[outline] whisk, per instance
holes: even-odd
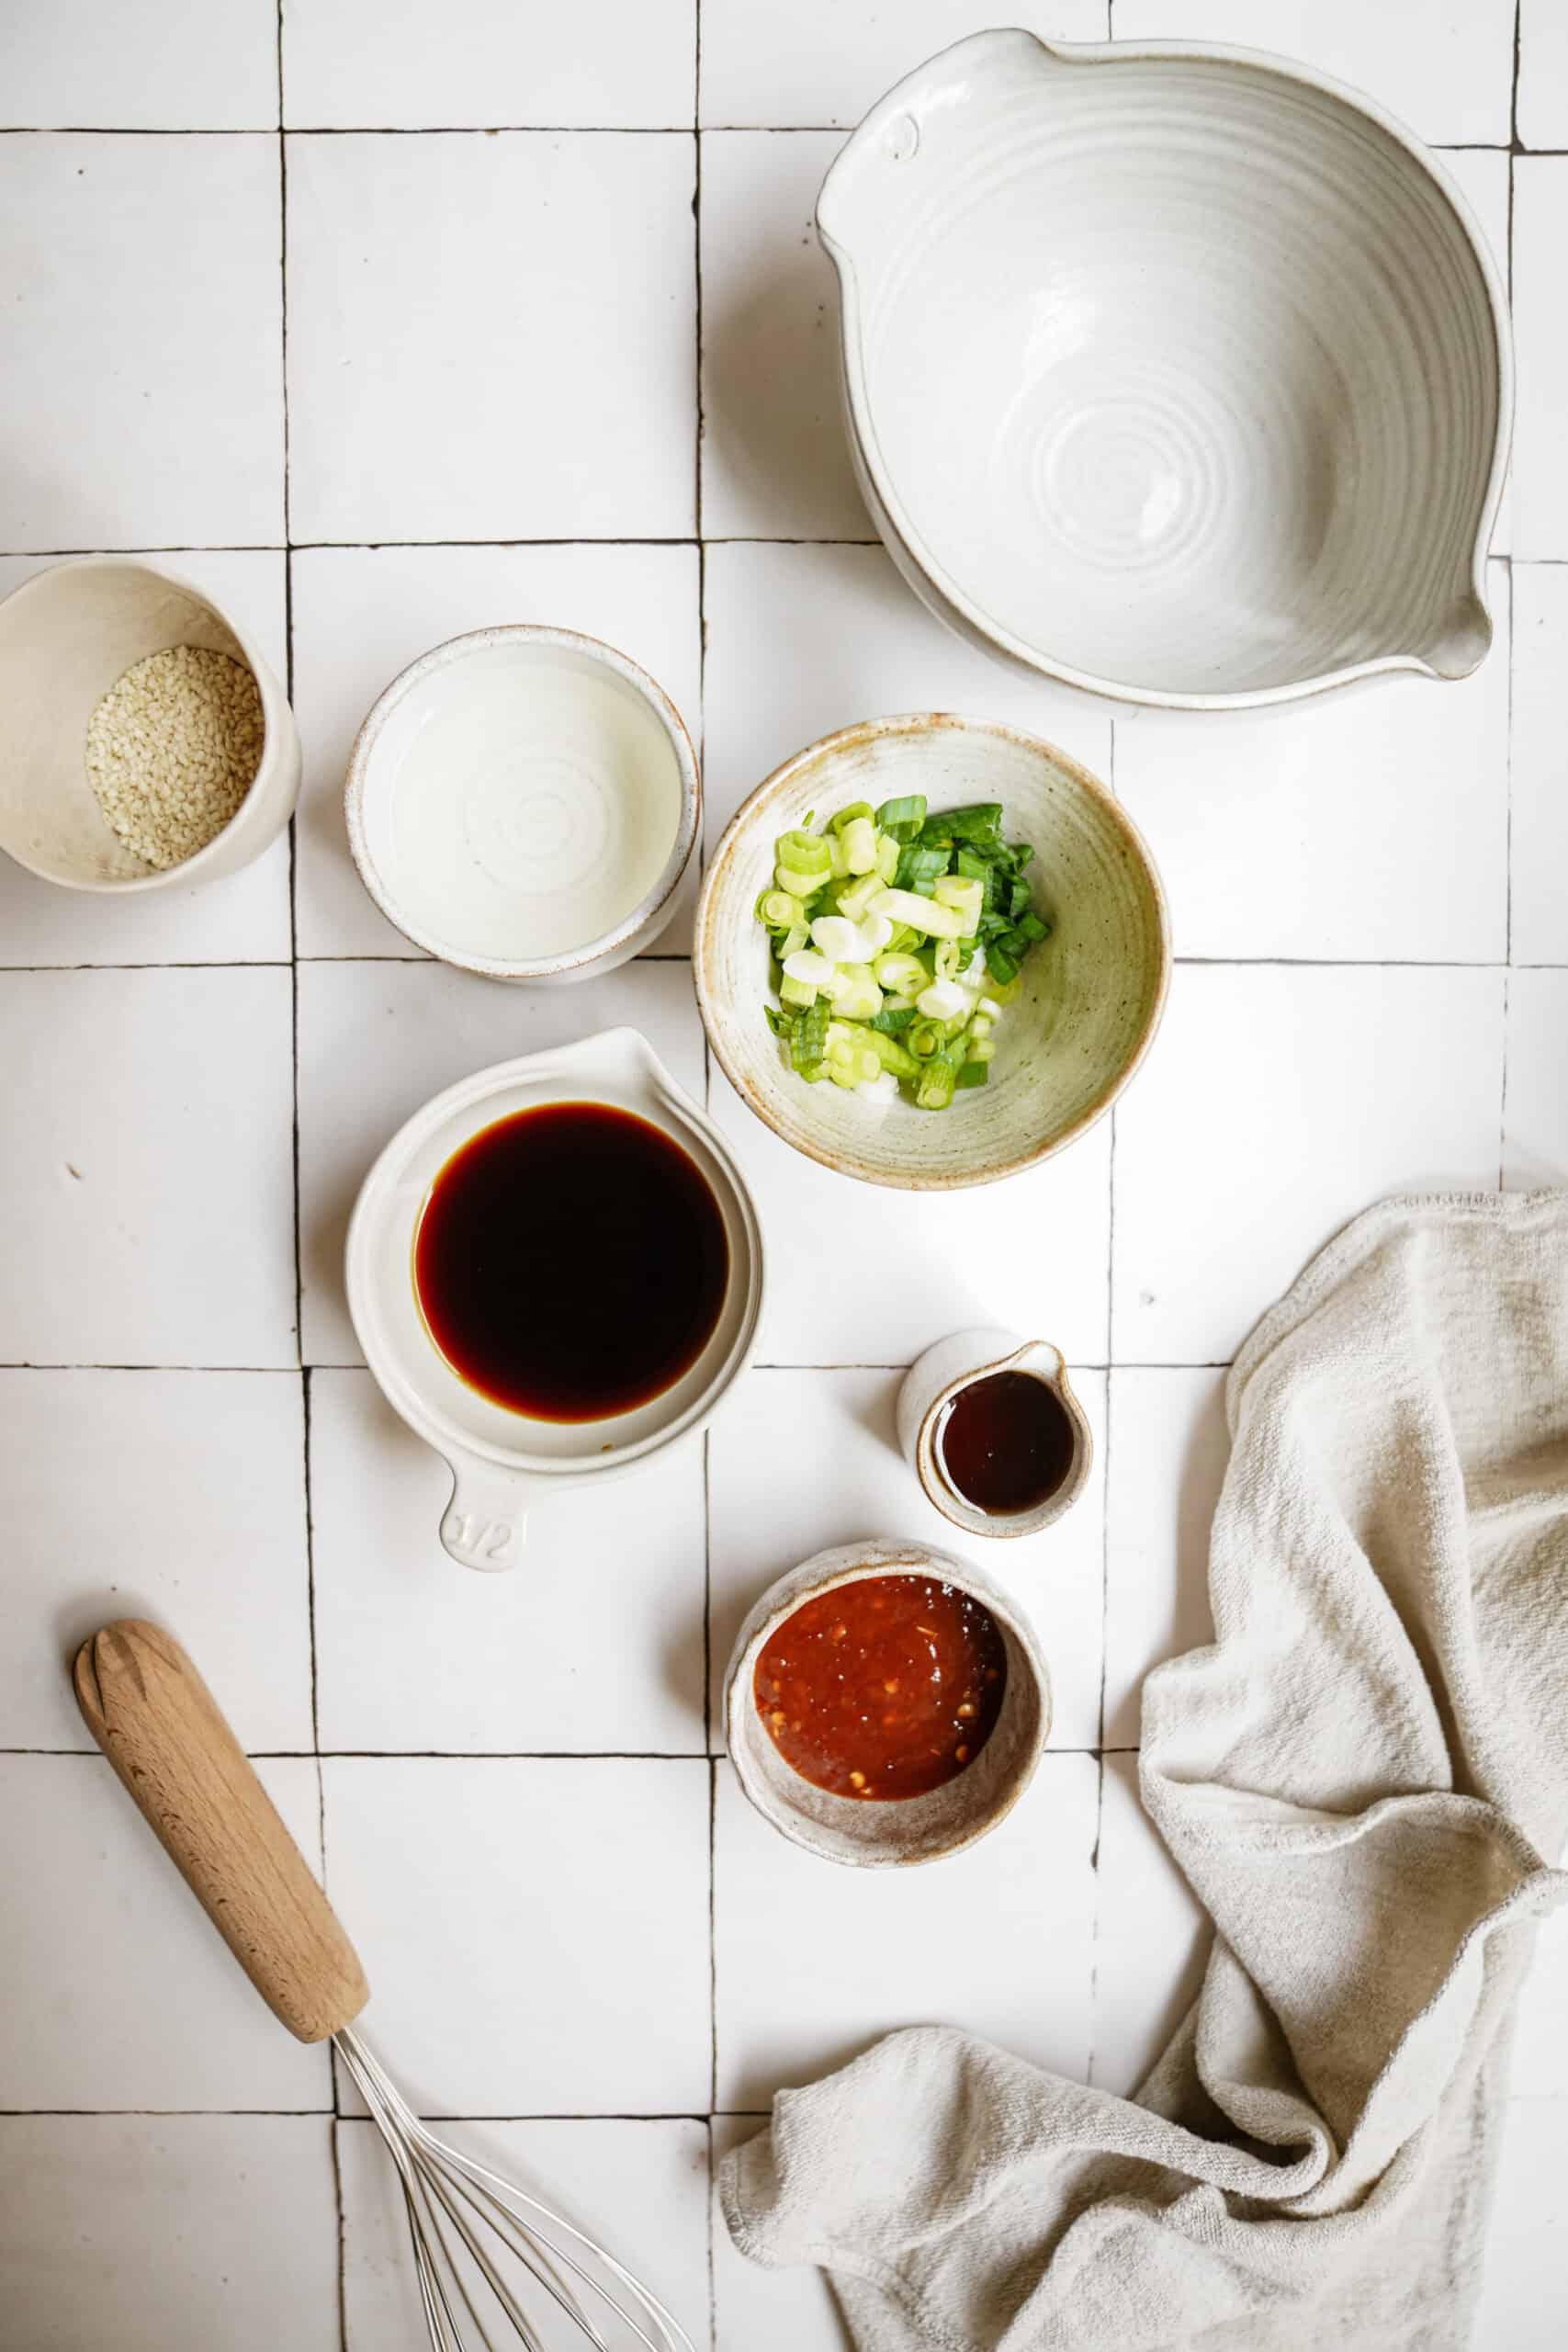
[[[76,1699],[90,1730],[246,1973],[279,2020],[306,2043],[331,2038],[390,2153],[406,2208],[420,2298],[434,2352],[500,2352],[506,2342],[547,2352],[536,2312],[567,2342],[611,2352],[627,2337],[649,2352],[694,2352],[691,2340],[658,2299],[619,2262],[553,2208],[436,2136],[415,2114],[353,2025],[370,1996],[358,1956],[192,1661],[173,1636],[142,1620],[118,1620],[83,1644],[73,1665]]]

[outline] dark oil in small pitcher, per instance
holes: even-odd
[[[960,1496],[976,1509],[990,1515],[1013,1516],[1035,1510],[1057,1492],[1071,1472],[1075,1451],[1075,1425],[1053,1386],[1028,1372],[1004,1369],[970,1383],[957,1394],[939,1427],[936,1444],[946,1476]]]

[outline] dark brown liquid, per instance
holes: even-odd
[[[480,1131],[440,1169],[426,1202],[414,1244],[414,1282],[423,1318],[438,1349],[459,1376],[494,1402],[536,1419],[574,1423],[627,1412],[666,1391],[696,1362],[718,1322],[728,1281],[728,1247],[719,1202],[694,1159],[660,1128],[633,1114],[595,1102],[568,1102],[519,1113]]]
[[[1035,1509],[1057,1492],[1071,1470],[1075,1446],[1074,1425],[1055,1393],[1044,1381],[1026,1372],[1005,1370],[968,1385],[955,1397],[938,1430],[938,1445],[947,1476],[961,1496],[980,1510],[996,1515],[1018,1514]]]

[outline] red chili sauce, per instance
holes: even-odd
[[[796,1772],[820,1789],[838,1794],[886,1800],[909,1799],[949,1782],[979,1755],[998,1719],[1006,1689],[1006,1653],[1000,1630],[981,1603],[948,1584],[913,1575],[892,1575],[844,1584],[803,1603],[772,1635],[758,1658],[753,1679],[756,1704],[780,1752]]]

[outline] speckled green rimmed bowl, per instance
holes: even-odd
[[[1089,772],[1048,742],[1001,723],[930,712],[863,722],[821,740],[785,763],[747,799],[721,838],[705,875],[696,921],[694,969],[707,1038],[725,1073],[748,1106],[785,1141],[821,1164],[866,1182],[913,1191],[954,1189],[1008,1178],[1065,1148],[1106,1112],[1147,1052],[1165,1002],[1171,957],[1165,896],[1145,844],[1120,806]],[[856,800],[880,802],[918,792],[933,809],[981,799],[1002,803],[1007,836],[1033,843],[1033,901],[1055,929],[1022,966],[1024,990],[998,1020],[989,1083],[960,1094],[947,1112],[922,1112],[901,1101],[883,1106],[825,1083],[810,1085],[789,1069],[763,1015],[769,998],[769,942],[753,911],[772,876],[776,836]]]

